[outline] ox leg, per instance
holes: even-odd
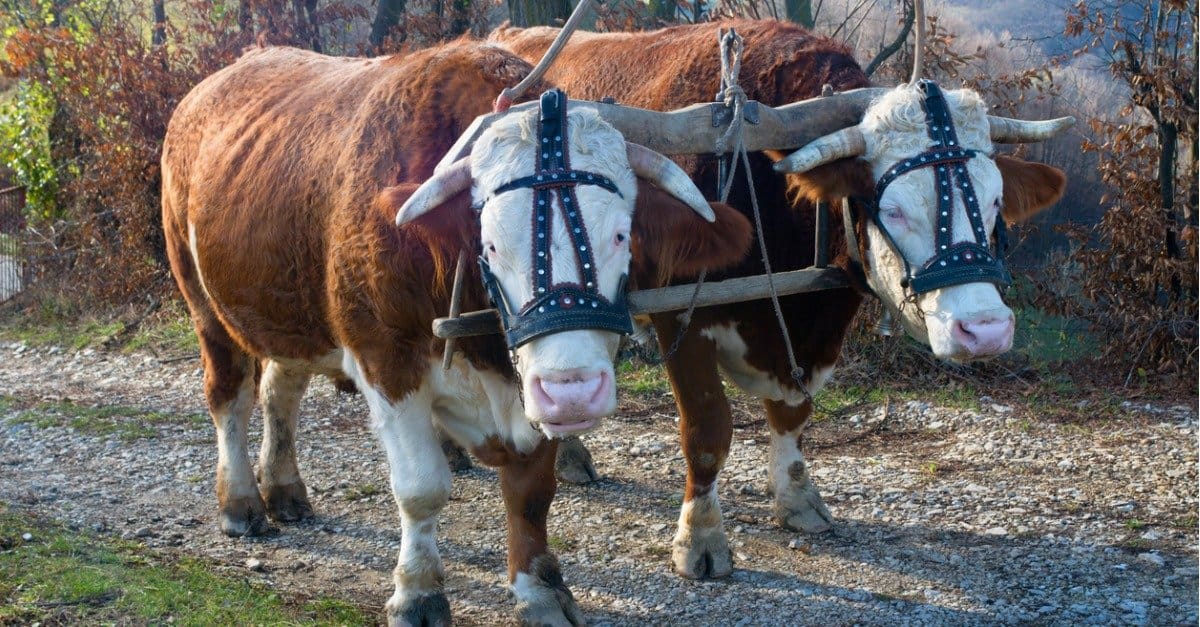
[[[573,484],[587,484],[599,479],[599,475],[595,468],[591,454],[579,438],[572,436],[559,441],[555,467],[555,473],[557,478],[562,481]]]
[[[466,449],[461,446],[444,433],[439,432],[439,436],[441,440],[441,447],[447,463],[451,471],[457,473],[471,469],[473,466],[470,456]]]
[[[801,450],[803,431],[812,412],[812,403],[806,400],[797,406],[780,401],[764,400],[771,432],[771,441],[768,478],[769,486],[774,495],[774,513],[780,524],[788,529],[813,533],[821,533],[831,529],[833,518],[812,482]]]
[[[217,433],[218,457],[216,484],[221,529],[227,535],[236,537],[261,534],[267,530],[265,507],[257,489],[247,449],[247,430],[255,399],[255,381],[256,361],[236,348],[224,330],[215,326],[206,326],[198,329],[205,372],[205,392]]]
[[[582,615],[569,589],[565,586],[557,559],[548,549],[546,523],[548,512],[556,490],[554,471],[557,442],[544,439],[529,456],[518,457],[500,468],[500,483],[507,512],[508,532],[508,566],[510,586],[517,601],[517,609],[524,624],[564,626],[585,624]]]
[[[273,360],[266,363],[259,389],[264,416],[263,440],[260,451],[258,475],[259,491],[265,503],[268,514],[277,521],[292,522],[312,517],[313,511],[297,466],[295,444],[299,406],[311,376],[309,372],[284,366]]]
[[[694,329],[667,363],[668,376],[680,411],[680,432],[682,448],[687,465],[687,482],[676,533],[672,545],[672,561],[677,574],[694,579],[726,577],[732,572],[732,556],[724,530],[722,516],[717,494],[717,478],[730,449],[732,434],[732,422],[730,410],[717,369],[714,341],[699,336]],[[655,316],[655,322],[660,338],[676,338],[679,324],[673,316]]]
[[[436,543],[438,515],[450,497],[451,474],[442,452],[440,436],[432,424],[432,403],[426,389],[422,388],[399,403],[390,403],[383,394],[360,385],[371,409],[373,423],[388,455],[391,485],[401,519],[401,547],[394,573],[395,591],[386,605],[391,626],[430,626],[450,624],[450,608],[443,589],[444,572]]]

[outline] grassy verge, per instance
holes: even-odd
[[[86,348],[107,348],[125,351],[144,350],[168,356],[198,352],[198,346],[186,308],[177,299],[168,299],[153,311],[134,307],[100,312],[82,311],[65,297],[42,293],[36,300],[22,309],[6,313],[0,321],[0,341],[15,341],[37,346],[54,345],[79,350]]]
[[[156,437],[160,425],[181,424],[199,428],[207,425],[210,421],[205,414],[175,414],[122,406],[87,406],[67,401],[45,402],[23,407],[17,399],[0,395],[0,414],[7,414],[6,424],[28,424],[38,428],[57,427],[69,427],[80,433],[99,436],[114,436],[125,441]]]
[[[0,624],[164,624],[168,622],[180,625],[251,624],[274,625],[319,624],[354,625],[374,624],[372,617],[357,606],[335,598],[300,599],[270,589],[266,584],[219,572],[212,565],[195,558],[175,559],[150,551],[134,543],[110,540],[66,529],[60,525],[11,511],[0,503],[0,599]]]

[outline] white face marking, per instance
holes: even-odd
[[[736,324],[708,326],[699,333],[716,343],[718,363],[723,374],[742,390],[749,394],[759,398],[781,401],[796,407],[807,399],[802,392],[790,385],[783,385],[774,374],[763,371],[749,364],[745,359],[749,348],[736,329]],[[833,371],[833,365],[823,367],[818,367],[806,375],[806,386],[810,394],[814,394],[822,388]]]
[[[533,190],[524,188],[493,195],[495,189],[512,180],[534,174],[536,165],[537,135],[536,113],[497,121],[477,142],[472,158],[473,195],[476,203],[483,203],[481,218],[483,252],[510,306],[515,312],[538,296],[533,288]],[[525,386],[526,411],[530,419],[541,422],[548,435],[560,435],[572,429],[594,426],[596,418],[610,414],[617,408],[612,363],[619,341],[618,334],[594,330],[572,330],[539,337],[517,349],[517,367]],[[577,244],[589,247],[600,293],[611,302],[616,299],[621,277],[628,273],[630,260],[629,235],[636,192],[636,179],[629,166],[623,137],[590,109],[574,109],[568,114],[570,163],[573,169],[601,174],[617,185],[620,195],[595,185],[579,185],[574,190],[588,239]],[[552,283],[584,283],[579,263],[560,204],[551,210],[549,231]],[[556,194],[551,202],[562,203]]]
[[[1011,345],[1011,325],[1006,346],[999,340],[985,352],[970,351],[961,339],[961,329],[956,332],[956,325],[972,325],[985,320],[1012,320],[1012,313],[992,283],[970,283],[938,289],[919,296],[915,305],[904,302],[909,293],[900,286],[905,267],[874,223],[867,226],[869,284],[914,338],[929,345],[938,358],[961,360],[1001,353]],[[933,168],[919,168],[897,177],[886,189],[879,203],[880,219],[915,274],[934,255],[939,196],[946,190],[936,190]],[[928,149],[930,143],[917,89],[902,86],[888,94],[868,111],[861,126],[867,143],[867,158],[878,181],[890,167]],[[978,150],[979,155],[968,161],[967,168],[982,214],[986,234],[990,239],[998,214],[998,202],[1002,195],[1002,177],[993,160],[984,155],[992,154],[986,110],[977,94],[964,90],[944,92],[955,123],[955,130],[962,147]],[[975,241],[961,190],[953,194],[953,241]]]

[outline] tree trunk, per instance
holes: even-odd
[[[1159,129],[1160,157],[1158,175],[1162,210],[1166,224],[1165,245],[1167,258],[1172,260],[1179,259],[1181,255],[1179,243],[1177,238],[1179,223],[1174,207],[1176,158],[1178,132],[1175,124],[1168,122],[1160,125]],[[1182,296],[1181,281],[1179,275],[1173,275],[1171,279],[1170,291],[1173,298],[1179,300]]]
[[[406,0],[379,0],[379,6],[372,27],[369,40],[373,48],[378,50],[392,30],[398,24],[406,9]]]
[[[815,26],[812,10],[812,5],[811,0],[785,0],[785,10],[787,19],[802,26],[807,29],[811,29]]]
[[[152,0],[152,6],[154,23],[152,29],[152,46],[159,47],[165,44],[165,32],[167,21],[165,10],[165,0]]]
[[[923,0],[911,0],[904,3],[904,20],[902,28],[900,32],[892,43],[880,51],[869,63],[863,71],[869,77],[888,59],[902,49],[907,38],[913,27],[915,20],[915,8],[913,2]]]
[[[523,27],[546,25],[558,26],[568,18],[571,12],[571,4],[569,0],[507,0],[511,21],[514,26]]]
[[[648,6],[651,16],[658,22],[673,23],[675,20],[676,8],[676,4],[675,0],[648,0]]]

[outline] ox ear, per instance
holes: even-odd
[[[413,232],[422,237],[436,241],[442,246],[453,250],[477,248],[479,236],[477,223],[473,216],[471,193],[468,188],[443,199],[440,204],[404,224]],[[407,183],[386,188],[380,191],[375,200],[375,209],[390,223],[405,204],[419,188],[419,184]]]
[[[708,203],[715,215],[715,222],[708,222],[692,208],[656,185],[640,180],[631,236],[632,261],[631,274],[637,287],[641,289],[666,285],[673,278],[693,278],[705,269],[719,270],[742,261],[750,246],[752,233],[750,222],[739,211],[720,203]]]
[[[790,173],[786,175],[788,197],[794,202],[798,200],[806,200],[811,203],[851,197],[873,197],[874,185],[870,166],[867,162],[857,158],[848,158],[821,165],[803,173]],[[785,152],[768,150],[764,153],[773,161],[778,161],[788,156]]]
[[[1066,176],[1061,170],[1041,163],[1029,162],[1006,155],[996,155],[995,162],[1000,171],[1003,181],[1002,215],[1008,223],[1013,223],[1023,221],[1057,202],[1064,195],[1066,184]]]

